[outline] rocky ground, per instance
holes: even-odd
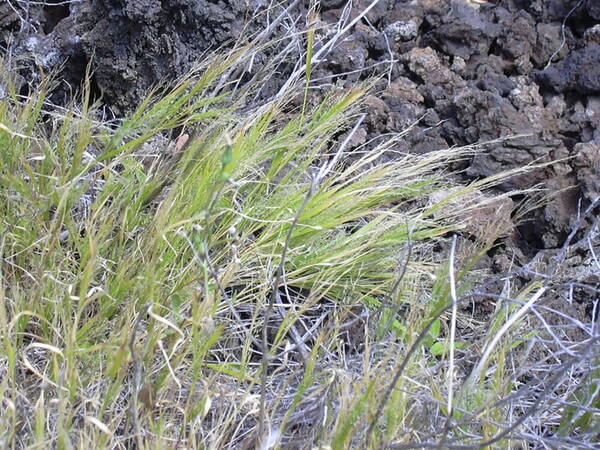
[[[600,2],[593,0],[380,0],[352,29],[311,75],[316,93],[328,86],[344,87],[374,75],[381,76],[368,100],[368,116],[355,138],[356,147],[382,135],[410,129],[397,151],[421,153],[452,146],[489,142],[467,165],[465,176],[476,179],[534,162],[553,163],[504,184],[501,189],[545,188],[556,194],[548,205],[530,214],[506,244],[522,265],[537,255],[537,262],[557,254],[575,226],[578,230],[570,244],[595,234],[596,209],[587,207],[600,195]],[[278,4],[264,0],[84,0],[35,2],[7,0],[0,4],[0,44],[3,52],[20,63],[24,89],[44,71],[60,69],[62,82],[52,100],[62,104],[83,79],[88,62],[93,68],[93,90],[113,116],[130,111],[150,87],[183,74],[209,50],[233,45],[243,35],[250,35],[273,25],[274,38],[305,30],[309,1],[285,1]],[[349,20],[374,2],[367,0],[320,0],[320,12],[314,23],[319,29],[315,47],[341,18]],[[581,245],[568,273],[576,278],[586,277],[594,263],[593,245]],[[490,257],[490,263],[499,272],[507,269],[506,251]],[[290,48],[290,66],[277,68],[283,76],[291,70],[301,49]],[[287,7],[289,12],[276,27],[271,21]],[[275,78],[262,95],[276,93],[278,82]],[[259,53],[254,64],[259,67],[269,56]],[[588,208],[588,215],[582,219],[580,214]]]

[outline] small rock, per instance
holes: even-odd
[[[390,24],[386,27],[385,32],[386,34],[397,42],[401,41],[405,42],[414,39],[417,35],[418,29],[418,25],[412,20],[407,21],[397,21]]]
[[[596,0],[587,0],[586,10],[590,17],[591,17],[596,20],[600,20],[600,3]]]
[[[435,87],[444,92],[452,92],[465,86],[466,81],[443,64],[436,51],[429,47],[424,48],[415,48],[406,54],[402,55],[400,59],[407,62],[409,70],[420,77],[427,85],[427,89],[431,89]]]
[[[523,109],[529,106],[542,106],[543,102],[541,95],[539,93],[539,87],[528,80],[527,77],[519,76],[521,77],[514,77],[512,81],[516,82],[516,87],[509,93],[509,98],[514,106],[518,109]]]
[[[519,58],[525,58],[528,60],[532,52],[532,44],[536,42],[536,31],[533,18],[522,9],[515,19],[505,22],[501,22],[503,31],[502,35],[498,38],[496,43],[499,49],[509,56],[511,59],[516,60]],[[525,63],[521,61],[521,66]]]
[[[584,34],[584,41],[589,44],[594,43],[600,43],[600,24],[598,24],[586,30]]]
[[[383,93],[382,97],[392,110],[394,109],[394,103],[398,101],[402,101],[416,103],[422,103],[424,99],[417,89],[417,85],[406,77],[399,77],[391,83]]]
[[[365,67],[365,62],[368,56],[368,52],[363,44],[353,38],[349,38],[335,47],[328,58],[328,61],[335,73],[336,72],[355,72],[349,76],[350,81],[357,79],[360,75],[359,70]]]
[[[545,248],[555,248],[560,246],[565,239],[561,235],[565,235],[572,230],[572,222],[577,216],[577,211],[579,196],[576,188],[576,181],[572,175],[561,177],[556,177],[546,181],[546,188],[555,194],[552,200],[544,209],[544,215],[546,222],[552,226],[549,230],[543,233],[541,237]]]
[[[536,26],[537,35],[537,39],[531,56],[537,67],[544,67],[552,56],[554,62],[565,58],[569,53],[570,47],[569,43],[574,39],[568,27],[564,29],[565,37],[565,42],[563,42],[563,31],[562,24],[556,23],[547,24],[541,23]]]
[[[589,200],[594,199],[600,196],[600,143],[580,143],[575,145],[574,150],[576,155],[575,162],[577,169],[577,179],[580,184],[584,194]]]
[[[460,1],[453,1],[449,6],[447,14],[442,15],[441,24],[432,28],[431,32],[427,33],[426,40],[430,40],[434,47],[439,48],[447,54],[468,60],[474,55],[487,55],[491,44],[501,31],[501,26],[490,21],[488,14],[480,12],[477,4]]]
[[[566,112],[567,106],[563,96],[561,95],[553,95],[548,98],[546,108],[553,116],[553,117],[557,119],[561,117]]]
[[[592,43],[583,48],[572,52],[563,60],[550,66],[546,70],[534,72],[533,77],[545,87],[559,93],[570,91],[574,91],[584,94],[600,93],[600,44],[596,43]]]
[[[459,56],[455,56],[454,59],[450,68],[451,70],[460,74],[464,71],[466,67],[466,63],[464,59]]]
[[[367,128],[370,133],[384,133],[388,124],[388,117],[390,112],[389,108],[384,101],[379,98],[369,94],[364,100],[364,103],[367,108],[368,115],[367,116],[365,122]]]

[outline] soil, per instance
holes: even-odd
[[[526,263],[537,254],[560,248],[574,225],[580,211],[600,195],[600,2],[593,0],[380,0],[311,75],[316,84],[344,87],[374,75],[382,76],[367,100],[368,117],[358,135],[357,146],[383,134],[411,129],[397,151],[424,153],[452,146],[488,142],[466,167],[466,177],[476,179],[531,163],[550,163],[527,176],[516,177],[499,187],[504,190],[542,187],[558,193],[549,204],[530,214],[525,222],[515,227],[512,237],[513,251]],[[274,7],[267,0],[51,0],[45,5],[20,6],[26,2],[0,5],[0,49],[21,61],[24,90],[39,77],[39,70],[60,70],[62,83],[52,96],[55,103],[65,103],[84,77],[86,65],[91,62],[94,92],[117,117],[133,109],[149,88],[182,75],[211,50],[232,45],[239,39],[261,30],[282,8],[292,5],[288,21],[275,30],[275,36],[295,24],[305,23],[309,1],[285,1]],[[327,29],[349,11],[350,18],[370,4],[371,0],[355,0],[350,11],[345,0],[321,0],[319,23]],[[590,226],[583,224],[580,235]]]

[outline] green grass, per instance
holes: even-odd
[[[448,234],[469,228],[468,213],[490,204],[466,196],[502,180],[500,176],[457,189],[447,165],[470,156],[474,148],[458,148],[421,155],[406,155],[384,163],[381,156],[396,144],[394,138],[365,153],[353,154],[340,146],[338,135],[349,132],[359,117],[367,85],[333,93],[311,108],[301,87],[258,107],[248,108],[249,90],[231,95],[214,89],[244,53],[234,52],[198,68],[167,93],[152,95],[116,127],[95,120],[87,91],[63,113],[47,110],[48,81],[25,99],[12,92],[0,104],[0,396],[3,411],[0,423],[2,448],[192,448],[290,447],[357,448],[450,439],[473,445],[489,440],[506,428],[516,409],[494,402],[513,393],[518,385],[506,365],[513,346],[503,341],[490,355],[485,367],[496,367],[495,376],[478,378],[469,392],[455,391],[454,410],[446,409],[447,348],[466,354],[446,340],[451,300],[447,254],[434,248],[445,245]],[[473,266],[503,232],[490,225],[485,239],[462,245],[456,254],[459,295],[465,296],[479,277]],[[476,323],[461,308],[458,328],[466,334]],[[488,341],[515,309],[500,309]],[[456,421],[443,435],[426,436],[435,427],[445,423],[449,415]],[[502,448],[520,442],[507,435],[495,443]],[[513,343],[524,323],[515,320]],[[1,79],[10,86],[10,75],[4,72]],[[527,302],[534,290],[518,296]]]

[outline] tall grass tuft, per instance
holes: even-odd
[[[490,205],[484,201],[456,202],[461,197],[501,180],[501,176],[458,189],[446,167],[473,154],[474,148],[455,148],[422,155],[404,155],[386,163],[381,157],[397,143],[398,136],[366,152],[353,153],[348,143],[362,116],[361,100],[369,86],[333,91],[316,106],[310,107],[300,81],[256,107],[249,101],[258,84],[231,90],[226,78],[246,55],[244,48],[203,64],[169,91],[150,94],[133,114],[116,124],[99,122],[87,88],[78,100],[61,112],[48,105],[49,79],[26,98],[19,97],[6,71],[1,78],[9,93],[0,103],[0,399],[3,405],[0,429],[2,447],[117,448],[251,448],[330,446],[391,445],[421,439],[418,418],[423,414],[443,415],[444,396],[434,368],[461,345],[447,345],[442,329],[450,299],[448,273],[455,273],[458,283],[476,274],[470,268],[503,231],[457,252],[455,272],[434,252],[450,233],[468,229],[468,213]],[[456,426],[448,437],[481,433],[481,442],[496,431],[493,424],[506,419],[499,408],[489,412],[489,422]],[[453,414],[482,404],[488,385],[478,376],[476,396],[455,394]],[[440,404],[414,401],[425,391]],[[495,392],[512,390],[499,379]],[[470,291],[467,281],[459,286],[459,296]],[[494,352],[484,365],[501,358]],[[403,371],[390,385],[397,367]],[[415,413],[423,405],[433,409]]]

